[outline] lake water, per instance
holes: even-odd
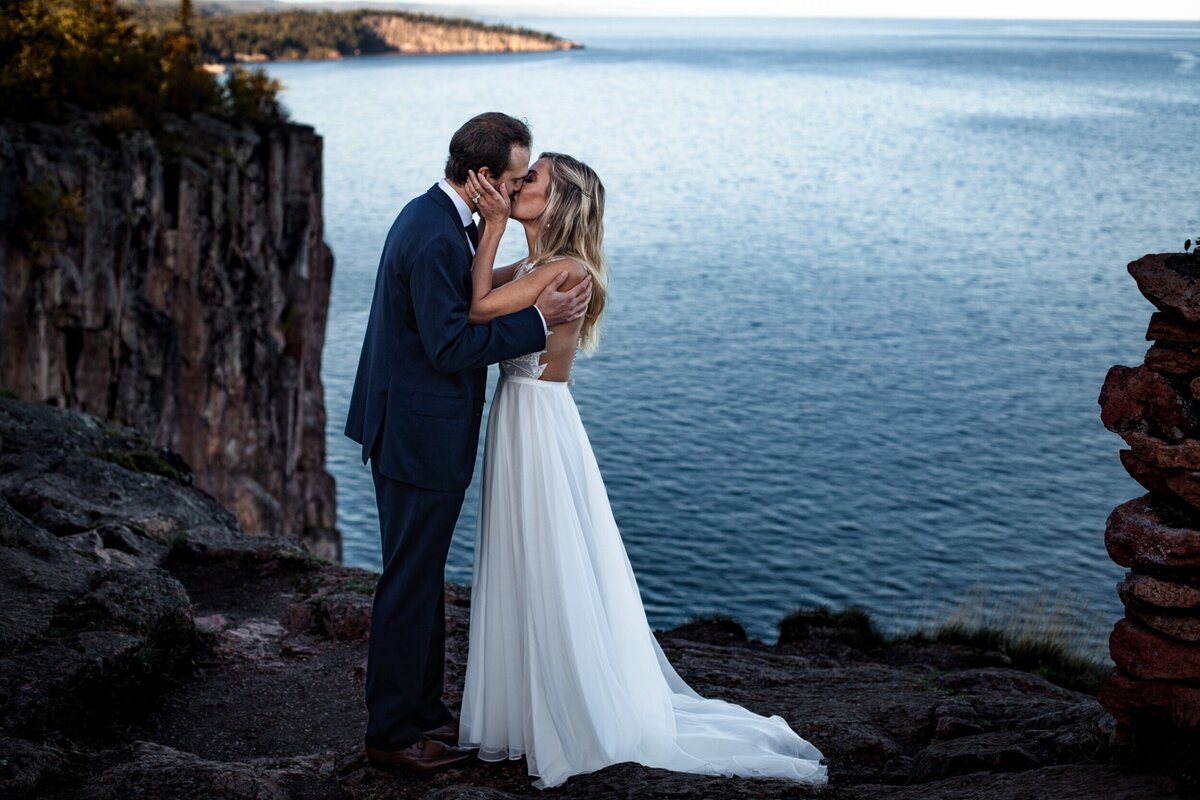
[[[800,604],[863,605],[892,630],[947,616],[962,604],[1042,610],[1055,601],[1068,629],[1098,651],[1121,608],[1114,588],[1122,573],[1103,549],[1104,520],[1114,506],[1142,492],[1118,464],[1119,439],[1099,424],[1097,395],[1109,365],[1140,363],[1150,308],[1124,267],[1143,253],[1175,250],[1200,233],[1200,24],[585,20],[524,21],[584,42],[586,50],[540,55],[393,57],[272,65],[292,114],[324,135],[327,236],[337,258],[324,362],[330,469],[336,478],[346,563],[380,569],[378,530],[370,472],[341,433],[384,236],[402,205],[439,178],[450,134],[471,115],[493,108],[528,118],[539,150],[569,151],[594,166],[607,187],[606,247],[613,282],[602,350],[576,364],[573,392],[599,461],[652,624],[664,628],[698,614],[727,613],[772,642],[779,617]],[[449,581],[470,582],[478,485],[469,492],[446,571]],[[519,258],[523,239],[512,227],[501,257]]]

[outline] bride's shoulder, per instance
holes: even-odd
[[[560,256],[541,263],[537,266],[538,270],[544,273],[557,273],[563,271],[569,272],[566,286],[570,286],[587,275],[587,269],[579,259],[569,256]]]

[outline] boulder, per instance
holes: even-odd
[[[1200,618],[1186,613],[1162,612],[1153,609],[1134,606],[1126,609],[1127,616],[1136,619],[1147,627],[1166,635],[1172,639],[1185,642],[1200,643]]]
[[[1119,722],[1129,725],[1146,722],[1162,723],[1175,728],[1200,728],[1200,686],[1165,680],[1148,680],[1136,678],[1119,668],[1113,670],[1102,682],[1098,696],[1101,703]]]
[[[1151,493],[1169,497],[1174,495],[1167,482],[1166,477],[1170,471],[1158,467],[1148,461],[1138,457],[1133,450],[1124,449],[1119,452],[1120,461],[1130,476]]]
[[[1144,358],[1145,366],[1151,369],[1176,375],[1186,375],[1200,371],[1200,352],[1191,344],[1175,342],[1156,342],[1148,350]]]
[[[1116,431],[1132,449],[1135,456],[1159,468],[1200,470],[1200,441],[1190,438],[1175,442],[1169,442],[1138,430],[1125,429]]]
[[[1165,609],[1186,610],[1200,610],[1200,583],[1183,583],[1149,575],[1129,571],[1117,588],[1123,603],[1127,606],[1147,606]]]
[[[1115,664],[1134,679],[1200,681],[1200,644],[1182,641],[1162,634],[1137,621],[1128,618],[1118,621],[1110,635],[1110,651]]]
[[[1122,504],[1112,511],[1106,524],[1105,541],[1110,556],[1116,563],[1126,567],[1200,567],[1200,530],[1196,530],[1194,518],[1170,505],[1153,499],[1151,495],[1145,495]]]
[[[1194,343],[1200,344],[1200,324],[1193,324],[1184,319],[1159,311],[1152,314],[1145,338],[1149,341],[1155,340]]]
[[[1180,254],[1150,254],[1129,263],[1127,269],[1136,282],[1141,293],[1161,311],[1190,323],[1200,322],[1200,277],[1197,273],[1200,268],[1200,260]]]
[[[1117,365],[1109,369],[1099,397],[1102,423],[1111,430],[1140,429],[1148,421],[1154,432],[1174,442],[1200,430],[1200,420],[1191,397],[1176,387],[1168,378],[1146,366],[1129,367]]]

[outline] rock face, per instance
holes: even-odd
[[[312,557],[293,538],[251,537],[211,497],[187,485],[187,466],[177,459],[127,458],[152,449],[145,437],[82,413],[0,398],[0,797],[92,800],[241,798],[259,800],[507,799],[517,797],[690,799],[819,797],[825,800],[1023,800],[1027,798],[1184,798],[1186,787],[1168,776],[1128,773],[1107,760],[1102,711],[1095,698],[1004,665],[1003,654],[929,642],[880,643],[851,618],[813,617],[773,645],[753,640],[733,620],[715,618],[656,633],[664,651],[684,679],[704,695],[728,699],[763,714],[779,714],[827,755],[830,786],[673,773],[626,763],[575,777],[555,790],[535,790],[525,762],[473,763],[427,777],[372,768],[363,755],[365,668],[376,574]],[[447,586],[446,702],[459,706],[467,657],[470,593],[465,587]]]
[[[194,471],[195,483],[232,510],[248,533],[299,537],[314,552],[337,560],[341,542],[335,527],[335,486],[325,467],[325,414],[320,366],[333,260],[322,234],[322,141],[310,128],[293,125],[250,127],[197,116],[191,122],[169,121],[157,140],[144,131],[117,135],[90,117],[63,126],[0,124],[0,388],[23,399],[83,410],[146,433],[153,446],[179,452]]]
[[[408,54],[431,53],[527,52],[566,50],[580,48],[578,43],[554,37],[517,31],[504,31],[470,25],[451,26],[442,21],[413,19],[402,16],[382,14],[362,16],[361,25],[375,35],[389,51]]]
[[[1159,310],[1151,319],[1146,338],[1153,343],[1140,367],[1112,366],[1099,396],[1103,424],[1122,437],[1131,449],[1121,451],[1121,462],[1130,473],[1149,493],[1120,505],[1109,516],[1104,537],[1112,560],[1130,569],[1118,588],[1127,616],[1116,624],[1109,642],[1116,668],[1101,687],[1100,701],[1128,731],[1150,728],[1200,733],[1200,424],[1200,259],[1187,255],[1148,255],[1127,266],[1141,291]]]

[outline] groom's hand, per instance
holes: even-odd
[[[591,276],[587,275],[573,288],[565,292],[560,292],[559,289],[568,277],[567,271],[561,271],[557,277],[542,291],[535,304],[545,320],[548,327],[553,327],[560,324],[578,319],[586,313],[591,297]]]

